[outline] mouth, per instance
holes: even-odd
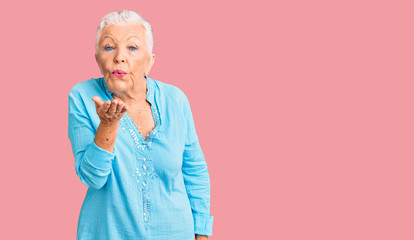
[[[121,78],[125,76],[127,74],[122,70],[116,70],[112,72],[112,75],[118,78]]]

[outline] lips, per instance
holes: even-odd
[[[118,70],[113,71],[112,74],[112,75],[116,77],[121,78],[126,75],[126,74],[127,73],[122,70],[116,69]]]

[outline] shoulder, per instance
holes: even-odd
[[[159,90],[162,96],[166,98],[166,100],[175,102],[181,105],[188,103],[188,99],[186,95],[182,89],[177,86],[168,83],[153,79]]]
[[[69,94],[73,94],[80,95],[86,94],[90,92],[95,92],[99,90],[100,89],[99,82],[100,78],[91,78],[91,79],[79,82],[74,85],[71,89]]]
[[[94,103],[91,99],[95,96],[99,96],[104,102],[110,98],[106,95],[104,88],[104,78],[102,77],[100,78],[94,78],[76,83],[70,90],[69,95],[69,101],[74,101],[78,103],[78,104],[82,102],[84,103],[86,107],[95,107]]]
[[[102,84],[103,78],[91,78],[91,79],[79,82],[74,85],[70,90],[68,95],[69,107],[69,112],[74,111],[82,112],[84,114],[94,112],[96,111],[95,105],[92,99],[94,96],[98,96],[104,101],[109,100],[105,93]]]

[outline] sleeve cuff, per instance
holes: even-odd
[[[193,213],[194,225],[195,229],[194,230],[195,234],[201,235],[212,236],[213,218],[215,217],[207,214],[203,214]]]
[[[107,170],[111,169],[111,163],[115,156],[115,153],[111,153],[108,151],[103,149],[96,145],[95,141],[93,140],[91,144],[89,146],[86,152],[85,151],[84,159],[88,164],[97,169],[103,170]]]

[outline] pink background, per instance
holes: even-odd
[[[100,1],[10,1],[0,10],[2,75],[1,160],[1,239],[75,239],[79,212],[87,189],[75,173],[74,159],[67,134],[68,94],[73,84],[100,76],[94,57],[95,32],[101,18],[110,11],[126,9],[139,11],[154,27],[154,52],[157,58],[149,77],[180,87],[188,96],[192,107],[198,133],[206,158],[211,178],[211,214],[215,216],[212,240],[233,239],[334,240],[345,239],[414,239],[413,108],[414,20],[412,1],[217,1]]]

